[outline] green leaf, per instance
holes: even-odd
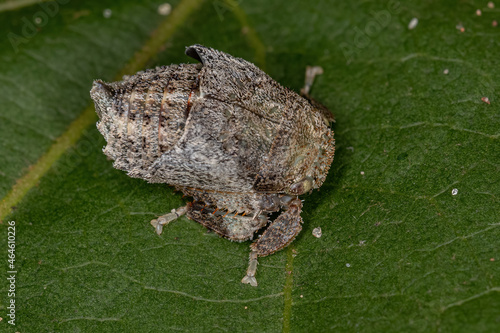
[[[7,38],[0,40],[0,137],[0,197],[5,197],[1,209],[0,242],[3,277],[9,274],[7,244],[8,221],[16,222],[16,327],[8,324],[9,287],[5,280],[0,286],[0,324],[6,332],[145,332],[188,331],[323,332],[334,331],[399,332],[403,331],[494,332],[500,323],[500,163],[498,89],[500,78],[500,28],[492,26],[500,11],[481,2],[426,2],[411,4],[388,1],[367,2],[229,1],[203,2],[181,0],[166,18],[157,14],[158,1],[138,2],[127,1],[101,2],[93,1],[67,3],[15,53]],[[189,201],[166,185],[145,183],[116,170],[100,151],[105,142],[92,124],[95,120],[88,93],[93,79],[113,80],[121,75],[157,65],[191,61],[183,54],[185,45],[204,44],[254,62],[282,84],[297,91],[302,87],[306,65],[321,65],[325,73],[316,80],[311,94],[335,113],[336,156],[322,189],[304,197],[304,231],[287,249],[259,260],[257,289],[240,283],[247,265],[249,243],[232,243],[206,231],[202,226],[184,217],[171,224],[157,237],[148,221]],[[38,3],[14,10],[3,10],[0,2],[0,30],[21,35],[24,21],[42,9]],[[322,238],[314,238],[311,230],[321,226]],[[419,20],[414,30],[407,27],[414,16]],[[104,19],[103,10],[112,9],[112,16]]]

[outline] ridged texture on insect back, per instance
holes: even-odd
[[[201,65],[174,65],[160,67],[154,70],[148,70],[126,78],[122,82],[106,83],[99,80],[95,81],[91,94],[96,103],[96,107],[100,120],[97,126],[107,141],[107,145],[104,149],[104,153],[114,161],[114,167],[128,172],[130,176],[146,179],[149,174],[149,170],[153,163],[163,154],[173,148],[183,134],[190,107],[190,98],[198,93],[198,76]]]

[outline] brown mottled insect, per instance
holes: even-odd
[[[128,176],[140,178],[152,183],[166,183],[194,198],[193,202],[150,222],[161,235],[162,227],[183,214],[232,241],[245,241],[253,238],[255,233],[269,223],[268,214],[284,210],[251,246],[250,265],[242,282],[257,286],[255,275],[258,256],[266,256],[286,247],[302,229],[302,202],[297,197],[323,185],[334,154],[333,132],[328,128],[333,118],[326,108],[307,96],[315,75],[320,73],[319,67],[308,67],[305,87],[302,91],[304,98],[278,84],[253,64],[219,51],[199,45],[186,48],[186,54],[202,63],[165,66],[140,72],[119,82],[107,83],[96,79],[90,92],[100,119],[97,126],[107,142],[104,153],[114,161],[114,167],[128,172]]]

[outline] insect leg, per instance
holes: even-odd
[[[266,256],[284,248],[293,241],[297,234],[301,231],[302,227],[301,225],[303,221],[300,215],[302,206],[301,199],[295,198],[288,204],[288,209],[276,218],[257,241],[251,244],[251,249],[257,252],[258,256]]]
[[[258,255],[256,251],[251,251],[249,258],[249,266],[247,270],[247,275],[240,281],[245,284],[249,284],[254,287],[258,285],[255,275],[257,268],[258,262],[257,257],[258,259]]]
[[[334,117],[332,114],[325,106],[318,102],[309,95],[309,92],[313,84],[316,75],[320,75],[323,74],[323,69],[319,66],[306,66],[305,84],[301,91],[301,96],[307,99],[311,103],[313,107],[317,109],[321,115],[326,125],[329,126],[333,122],[335,122]]]
[[[267,224],[267,215],[259,215],[254,219],[249,216],[243,216],[235,214],[209,206],[204,206],[203,202],[193,202],[189,208],[187,213],[187,217],[203,225],[209,229],[214,231],[220,235],[233,241],[241,242],[253,238],[255,232]]]
[[[301,95],[307,98],[309,98],[309,92],[313,84],[316,75],[320,75],[323,74],[323,68],[319,66],[307,66],[306,68],[305,83],[304,87],[301,90]]]
[[[171,213],[166,214],[156,219],[151,220],[151,224],[155,229],[157,234],[159,235],[161,234],[163,230],[163,226],[178,218],[186,213],[188,209],[188,206],[183,206],[176,209],[172,209]]]
[[[290,243],[291,243],[301,230],[302,219],[300,215],[302,206],[302,202],[297,198],[292,200],[291,200],[286,211],[281,214],[267,229],[257,241],[251,244],[251,250],[249,264],[247,271],[247,275],[243,278],[241,282],[255,286],[257,286],[257,281],[255,275],[257,268],[257,256],[266,256],[284,248]]]

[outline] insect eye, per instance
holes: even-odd
[[[286,192],[287,194],[300,195],[310,191],[312,189],[313,185],[313,179],[310,177],[305,177],[300,181],[291,185],[289,189]]]
[[[280,199],[278,196],[274,195],[263,196],[260,206],[261,210],[270,212],[279,211],[280,207]]]

